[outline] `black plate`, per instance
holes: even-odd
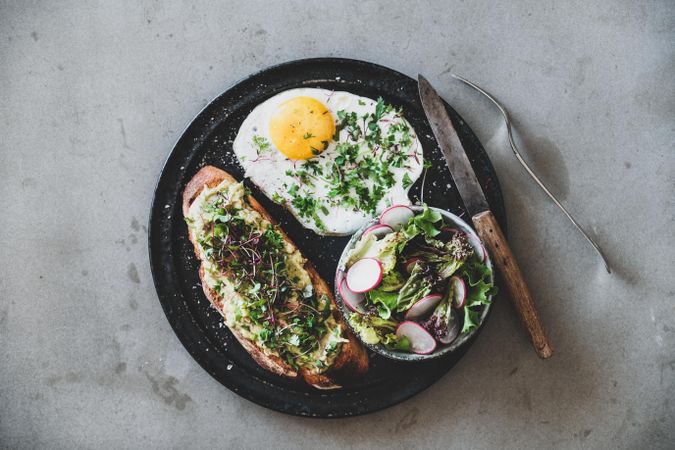
[[[426,178],[424,200],[431,205],[462,215],[463,207],[422,110],[415,80],[391,69],[361,61],[333,58],[321,58],[295,61],[268,68],[241,81],[211,102],[186,129],[168,158],[158,180],[149,223],[149,250],[154,283],[165,314],[181,342],[200,365],[222,384],[245,398],[266,407],[290,414],[318,417],[339,417],[363,414],[394,405],[425,389],[447,372],[463,355],[471,343],[447,357],[423,363],[400,363],[371,354],[371,370],[356,386],[330,391],[318,391],[301,383],[273,375],[261,369],[240,346],[223,324],[220,314],[210,306],[199,285],[198,268],[181,211],[182,190],[191,177],[204,165],[215,165],[242,179],[242,171],[230,147],[243,120],[256,105],[279,92],[296,87],[315,87],[347,91],[374,99],[381,95],[388,103],[403,107],[405,115],[417,132],[424,149],[425,157],[434,163]],[[302,228],[289,213],[271,202],[252,185],[247,182],[256,197],[280,223],[308,259],[312,260],[325,280],[332,284],[337,261],[349,237],[320,237]],[[470,128],[452,108],[447,107],[500,225],[505,226],[505,213],[498,181],[487,155]],[[419,199],[421,178],[411,190],[411,199]]]

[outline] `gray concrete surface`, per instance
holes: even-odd
[[[60,2],[0,1],[0,448],[473,448],[673,448],[675,444],[675,6],[667,1],[479,2],[184,2]],[[169,328],[152,286],[146,247],[146,219],[156,177],[178,134],[204,104],[240,78],[271,64],[326,54],[371,60],[411,74],[425,73],[474,127],[491,155],[503,185],[510,219],[510,239],[539,303],[558,354],[548,362],[537,360],[508,302],[499,303],[483,335],[457,367],[430,389],[399,406],[365,417],[337,421],[290,418],[249,403],[218,384],[191,359]],[[512,110],[527,157],[604,246],[617,271],[608,276],[586,244],[516,164],[505,143],[504,129],[492,107],[448,77],[451,69],[486,85]]]

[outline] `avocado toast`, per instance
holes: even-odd
[[[278,375],[302,379],[308,384],[320,389],[336,388],[367,373],[368,359],[366,351],[342,322],[331,292],[312,264],[303,257],[295,245],[259,203],[229,174],[213,166],[205,166],[191,179],[183,192],[183,213],[188,226],[189,237],[201,262],[199,273],[205,295],[225,319],[225,323],[243,347],[260,366]]]

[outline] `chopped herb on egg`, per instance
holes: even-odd
[[[408,173],[405,173],[402,179],[402,186],[407,189],[409,187],[413,184],[413,183]]]
[[[325,225],[319,216],[317,210],[321,210],[327,216],[327,209],[321,208],[320,201],[316,199],[312,192],[307,192],[301,193],[298,185],[293,183],[288,192],[291,198],[291,204],[300,217],[307,218],[312,218],[317,226],[322,230],[325,230]]]
[[[254,147],[255,147],[258,155],[259,156],[270,151],[271,147],[269,141],[263,137],[258,135],[254,135],[252,139]]]

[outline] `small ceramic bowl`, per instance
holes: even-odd
[[[358,333],[352,327],[349,321],[349,315],[358,313],[353,312],[346,307],[338,288],[338,281],[343,278],[348,254],[361,237],[366,229],[378,223],[379,219],[375,218],[360,229],[353,235],[343,251],[339,261],[336,273],[335,296],[341,314],[353,333],[366,347],[379,354],[388,358],[403,361],[419,361],[437,358],[454,352],[469,343],[482,327],[492,305],[492,296],[489,304],[485,305],[477,327],[465,334],[460,334],[452,343],[445,345],[439,344],[431,354],[419,354],[390,350],[379,344],[374,345],[363,342]],[[481,242],[478,236],[469,225],[457,216],[447,211],[436,208],[429,207],[442,215],[446,224],[454,226],[471,237],[474,242]],[[491,282],[494,282],[494,272],[489,253],[486,252],[485,264],[491,269]],[[422,212],[423,208],[419,206],[409,206],[416,213]]]

